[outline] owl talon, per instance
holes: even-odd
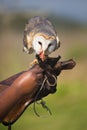
[[[37,64],[38,64],[38,60],[36,59],[30,63],[30,67],[32,67]]]

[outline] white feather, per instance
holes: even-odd
[[[58,38],[53,40],[49,39],[51,40],[46,39],[42,36],[35,36],[33,40],[33,47],[36,53],[39,54],[43,51],[44,52],[46,52],[46,55],[50,54],[52,52],[56,49],[57,49],[57,41],[59,41],[59,39]],[[40,41],[41,44],[39,44]],[[51,46],[48,45],[51,44]]]

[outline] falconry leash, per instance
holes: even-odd
[[[37,111],[36,108],[36,104],[40,105],[45,109],[47,110],[50,115],[52,115],[52,113],[48,106],[47,106],[45,101],[44,101],[42,97],[39,103],[37,100],[37,99],[39,95],[45,84],[46,82],[48,85],[49,86],[55,86],[57,82],[56,83],[56,78],[53,74],[52,76],[54,79],[54,83],[50,83],[46,75],[45,74],[44,79],[40,88],[38,92],[35,97],[34,101],[34,105],[33,106],[35,114],[39,117],[40,117],[40,115]]]

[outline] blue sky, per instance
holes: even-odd
[[[62,16],[70,18],[77,20],[79,20],[83,22],[87,22],[87,0],[0,0],[0,8],[2,8],[4,10],[8,9],[25,10],[43,11],[48,11],[50,13],[54,13],[59,15]]]

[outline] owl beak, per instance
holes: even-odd
[[[43,61],[47,58],[46,57],[44,53],[44,51],[42,51],[39,55],[42,61]]]

